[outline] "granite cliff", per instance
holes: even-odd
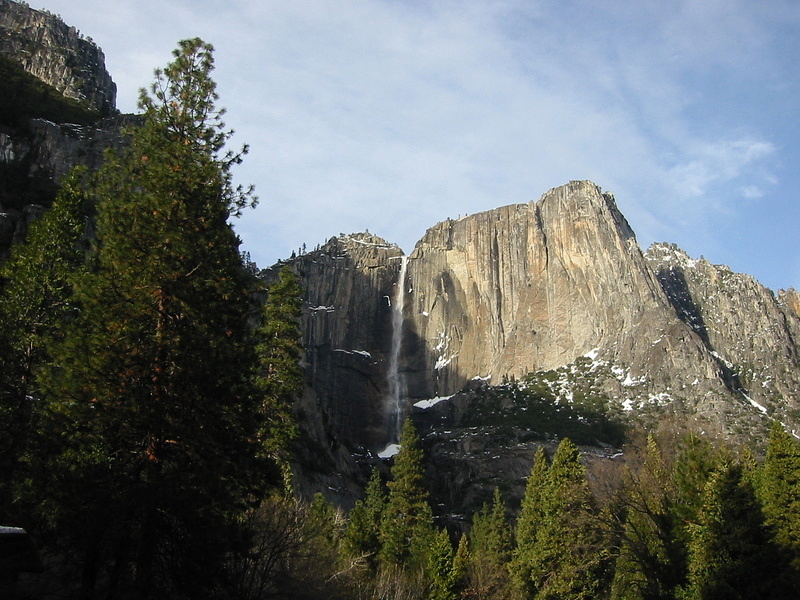
[[[24,236],[27,224],[51,204],[62,177],[77,165],[85,165],[91,169],[97,168],[102,160],[105,149],[121,144],[123,126],[137,123],[137,117],[118,114],[115,107],[116,88],[105,68],[103,53],[96,45],[50,13],[34,10],[24,4],[8,0],[0,0],[0,134],[0,260],[7,255],[10,244]]]
[[[0,54],[17,63],[38,79],[50,85],[66,97],[77,100],[101,116],[110,116],[116,112],[116,87],[105,67],[105,57],[100,48],[89,39],[82,37],[76,28],[67,25],[59,17],[47,12],[32,9],[25,4],[10,0],[0,0]]]
[[[403,410],[425,399],[450,397],[476,379],[496,385],[539,373],[558,403],[588,392],[608,400],[608,407],[622,418],[654,422],[666,412],[678,414],[698,430],[729,436],[758,434],[769,415],[797,429],[800,403],[799,318],[792,306],[797,292],[784,292],[778,297],[751,278],[702,261],[693,261],[675,246],[655,245],[645,255],[612,196],[589,181],[574,181],[545,193],[537,202],[506,206],[459,219],[445,221],[430,228],[408,257],[403,282],[398,281],[403,261],[399,248],[371,235],[338,236],[320,249],[288,261],[308,291],[303,330],[308,351],[308,378],[335,433],[350,443],[378,449],[391,439],[391,379],[395,369],[403,381]],[[392,303],[401,284],[404,292],[402,328],[392,327]],[[401,340],[399,359],[390,369],[389,350],[398,334]]]

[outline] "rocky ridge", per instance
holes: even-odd
[[[778,418],[794,429],[798,427],[798,316],[790,307],[794,294],[787,292],[777,299],[753,279],[687,257],[669,246],[654,246],[645,256],[611,195],[588,181],[575,181],[547,192],[536,202],[511,205],[435,225],[423,237],[408,258],[400,370],[407,387],[406,406],[431,398],[451,396],[476,379],[497,384],[537,374],[556,404],[589,393],[609,401],[609,409],[628,419],[654,423],[666,412],[677,414],[703,432],[729,436],[758,435],[768,416]],[[310,356],[308,380],[338,430],[348,442],[378,448],[388,379],[386,354],[392,334],[388,306],[399,271],[400,249],[375,238],[368,259],[363,256],[365,244],[354,235],[346,245],[336,237],[322,249],[288,261],[309,293],[303,329]],[[346,415],[348,411],[369,423],[369,436]],[[675,256],[683,261],[679,275]],[[348,370],[359,375],[341,377]],[[708,324],[719,324],[712,333]]]
[[[749,275],[734,273],[726,265],[714,265],[704,259],[694,260],[674,245],[657,244],[650,247],[646,255],[678,316],[696,332],[712,355],[724,366],[724,374],[729,386],[740,393],[759,411],[793,423],[798,423],[800,402],[800,322],[791,302],[797,295],[791,290],[777,297]]]
[[[17,62],[28,72],[56,89],[66,97],[79,100],[100,116],[109,116],[116,112],[116,86],[105,68],[105,57],[100,48],[89,39],[82,37],[76,28],[67,25],[58,17],[47,12],[31,9],[27,4],[9,0],[0,0],[0,54]]]
[[[32,9],[25,4],[8,0],[0,0],[0,57],[14,67],[8,73],[18,79],[9,92],[23,99],[39,98],[42,92],[48,92],[48,104],[17,107],[11,98],[5,98],[3,105],[7,110],[0,122],[0,259],[6,257],[12,243],[24,237],[27,225],[52,202],[61,180],[76,164],[95,169],[101,164],[105,150],[123,143],[123,128],[138,123],[138,117],[118,114],[115,107],[116,88],[104,65],[104,56],[100,49],[54,15]],[[81,123],[54,122],[54,115],[81,115]],[[59,105],[59,98],[74,98],[78,103]],[[31,81],[41,81],[45,88],[32,87]],[[18,71],[26,71],[26,77],[18,77]]]

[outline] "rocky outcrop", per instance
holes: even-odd
[[[575,181],[550,191],[535,202],[507,206],[432,226],[410,254],[404,282],[405,303],[399,371],[406,384],[406,407],[421,399],[450,396],[476,378],[496,384],[537,372],[548,373],[541,381],[560,403],[590,391],[629,416],[679,413],[703,431],[732,435],[763,426],[765,413],[795,423],[794,410],[798,402],[797,319],[789,308],[795,296],[786,292],[780,302],[751,278],[729,276],[710,264],[707,270],[669,270],[666,252],[656,247],[645,256],[612,197],[590,182]],[[290,261],[308,291],[304,333],[309,356],[308,375],[334,425],[348,438],[375,448],[380,445],[389,370],[387,356],[392,334],[389,305],[399,271],[400,249],[367,235],[336,238],[317,252]],[[744,326],[742,315],[758,314]],[[715,333],[708,330],[711,320],[719,324]]]
[[[453,393],[473,376],[488,376],[498,382],[502,376],[520,376],[532,371],[555,368],[593,350],[630,364],[635,378],[652,362],[653,349],[632,348],[632,339],[657,339],[663,331],[678,324],[666,309],[668,302],[643,257],[629,226],[617,209],[613,198],[589,182],[574,182],[546,193],[538,202],[504,207],[454,221],[446,221],[429,230],[411,254],[409,272],[413,294],[412,327],[426,343],[411,360],[422,364],[423,382],[434,382],[434,389],[420,389],[418,396]]]
[[[800,319],[800,293],[792,288],[785,290],[779,290],[778,297],[778,301],[785,310],[792,313]]]
[[[35,10],[24,4],[10,0],[0,0],[0,54],[18,63],[27,71],[42,81],[52,86],[65,96],[79,101],[102,116],[109,116],[116,112],[116,87],[105,67],[105,58],[100,48],[89,39],[84,39],[76,29],[65,24],[60,18],[47,12]]]
[[[137,125],[141,118],[131,115],[121,115],[103,119],[92,125],[58,124],[42,119],[31,119],[25,129],[0,127],[0,169],[4,176],[4,185],[0,186],[0,259],[6,257],[12,243],[24,237],[28,224],[40,214],[52,202],[61,180],[75,165],[84,165],[93,170],[99,167],[107,149],[121,146],[124,142],[123,137],[124,127]]]
[[[731,387],[739,391],[756,409],[786,421],[795,421],[800,402],[800,319],[792,304],[798,298],[795,291],[784,292],[779,298],[749,275],[734,273],[727,266],[710,264],[706,259],[695,260],[674,245],[656,244],[649,248],[646,255],[678,316],[692,328],[704,342],[709,352],[725,366],[725,375]]]
[[[106,149],[124,144],[122,130],[139,122],[140,118],[130,115],[118,115],[115,106],[116,88],[104,65],[104,54],[94,43],[81,37],[75,28],[67,26],[58,17],[10,0],[0,0],[0,58],[11,61],[8,73],[12,80],[22,74],[9,91],[15,92],[3,99],[5,111],[0,122],[0,261],[8,256],[11,244],[23,238],[28,224],[51,204],[62,178],[76,165],[85,165],[92,171],[100,166]],[[57,123],[47,119],[62,120],[79,115],[81,124]],[[38,98],[45,93],[50,100],[40,105],[24,101]],[[76,100],[78,104],[67,102],[64,98]],[[43,86],[32,75],[48,86]]]
[[[492,382],[565,365],[583,356],[590,356],[597,379],[602,368],[607,377],[596,383],[609,396],[628,408],[639,408],[648,403],[686,402],[696,418],[708,419],[710,427],[726,429],[717,401],[731,396],[723,361],[709,352],[700,335],[676,316],[664,291],[640,249],[630,227],[617,208],[613,197],[590,182],[576,181],[547,192],[538,202],[504,207],[435,226],[418,243],[409,260],[410,311],[406,315],[412,333],[406,356],[409,371],[409,396],[420,398],[452,394],[474,377],[489,378]],[[742,418],[739,405],[729,419]]]

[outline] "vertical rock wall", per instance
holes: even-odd
[[[700,368],[704,377],[717,375],[714,360],[696,361],[703,348],[700,339],[674,316],[665,295],[644,257],[626,220],[618,211],[612,197],[590,182],[576,181],[548,192],[537,202],[505,207],[437,225],[428,231],[412,253],[409,267],[413,289],[409,325],[421,342],[409,350],[415,384],[410,389],[420,396],[452,394],[472,377],[491,377],[493,382],[543,369],[554,369],[588,353],[625,365],[636,378],[648,373],[655,384],[681,385]],[[671,345],[653,343],[669,330]],[[677,367],[693,368],[683,377]]]
[[[337,436],[350,442],[375,447],[386,441],[388,424],[384,406],[388,393],[387,368],[391,342],[391,302],[398,276],[402,251],[396,246],[368,233],[333,237],[320,249],[287,261],[306,291],[302,320],[303,342],[306,349],[306,371],[309,384],[315,391],[325,419]]]
[[[0,54],[17,62],[27,71],[59,91],[65,96],[82,102],[89,108],[98,112],[100,116],[108,116],[116,112],[116,87],[105,67],[105,57],[100,48],[88,39],[83,38],[75,28],[67,25],[56,16],[10,0],[0,0]]]
[[[671,282],[652,255],[645,259],[632,231],[611,197],[589,181],[576,181],[547,192],[538,202],[512,205],[437,224],[429,230],[408,258],[402,347],[399,364],[410,404],[417,400],[452,395],[474,377],[496,382],[587,360],[591,374],[605,394],[625,410],[658,406],[676,406],[707,429],[724,431],[757,423],[765,411],[788,416],[798,402],[797,319],[789,308],[795,296],[787,291],[780,307],[770,293],[751,279],[732,279],[712,269]],[[385,401],[392,331],[390,303],[397,281],[402,250],[368,234],[335,237],[320,250],[289,261],[308,291],[303,333],[308,351],[309,385],[316,390],[324,410],[340,437],[376,448],[386,441]],[[748,374],[749,387],[742,385],[745,364],[769,364]],[[697,324],[714,320],[720,324],[715,333]],[[685,298],[704,298],[702,304],[679,300]],[[743,327],[742,314],[756,315]]]

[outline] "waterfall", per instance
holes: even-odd
[[[400,372],[400,358],[402,346],[405,295],[406,287],[407,256],[403,255],[401,259],[401,264],[393,302],[391,304],[392,312],[391,319],[392,333],[387,376],[388,386],[388,396],[386,402],[386,408],[388,419],[388,429],[390,444],[399,442],[404,414],[403,401],[406,395],[405,382]]]

